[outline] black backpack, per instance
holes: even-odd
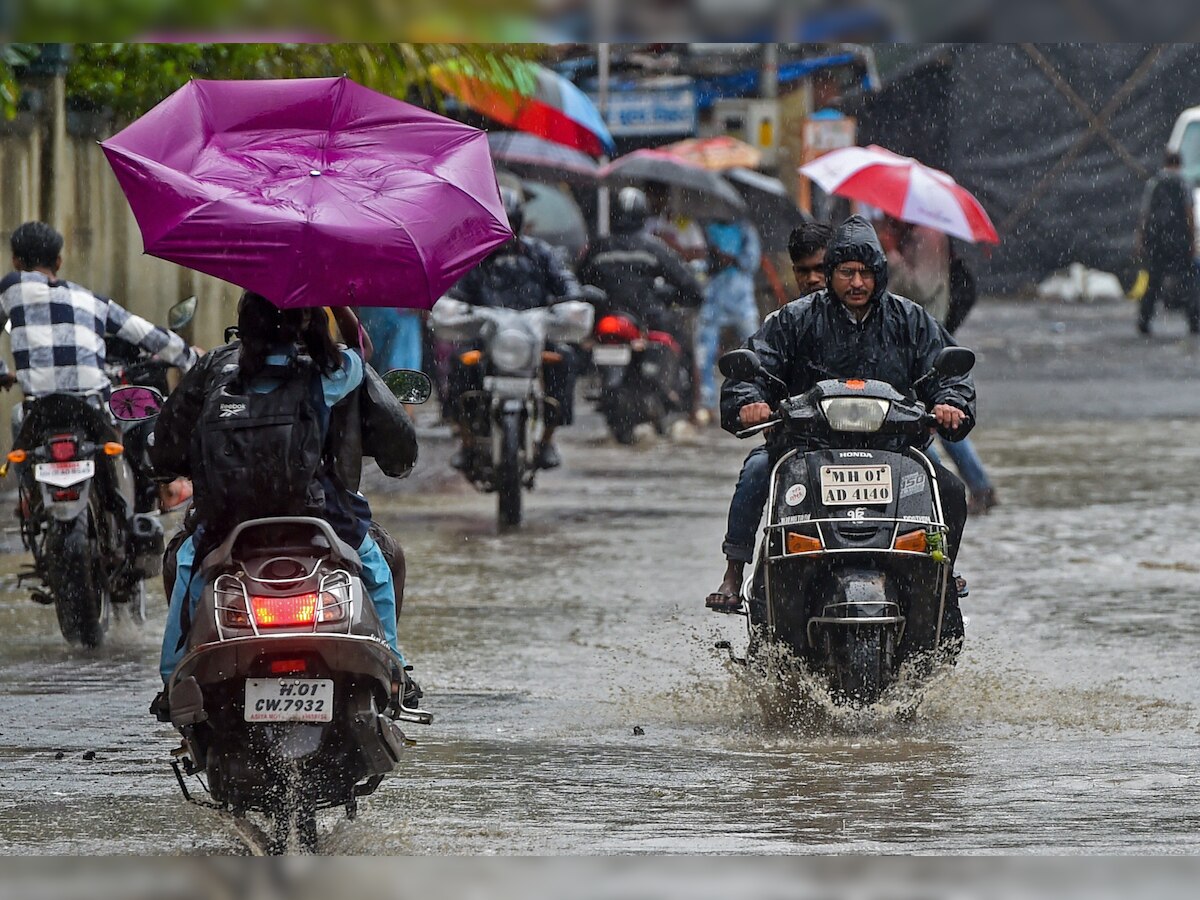
[[[319,372],[307,360],[297,359],[285,366],[265,367],[262,376],[281,378],[281,383],[267,394],[247,390],[235,364],[217,368],[208,385],[191,449],[195,513],[214,539],[246,520],[271,516],[321,515],[325,500],[317,476],[324,456],[325,413]]]

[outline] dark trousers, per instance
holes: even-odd
[[[1175,288],[1181,293],[1183,300],[1182,305],[1187,316],[1190,330],[1194,333],[1200,332],[1200,304],[1196,295],[1197,285],[1195,265],[1187,253],[1168,253],[1150,254],[1147,264],[1149,280],[1139,308],[1139,327],[1146,330],[1154,316],[1168,278],[1178,279]]]

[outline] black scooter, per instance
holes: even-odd
[[[825,678],[836,700],[862,706],[875,704],[908,660],[927,665],[945,641],[962,635],[962,622],[947,552],[947,526],[933,466],[921,448],[927,446],[934,420],[920,401],[878,380],[821,380],[806,393],[783,399],[771,420],[738,433],[744,438],[772,427],[782,429],[785,448],[773,468],[766,524],[747,592],[752,653],[763,642],[784,644],[794,657]],[[718,366],[726,377],[743,382],[762,374],[761,360],[750,350],[737,350],[722,357]],[[974,367],[974,352],[953,346],[942,351],[933,368],[918,384],[936,375],[960,376]]]

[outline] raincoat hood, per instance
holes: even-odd
[[[875,272],[875,285],[869,301],[876,303],[886,290],[888,283],[888,270],[886,257],[874,228],[866,219],[859,215],[852,215],[838,227],[826,252],[825,267],[827,280],[831,285],[833,269],[846,262],[861,262]]]

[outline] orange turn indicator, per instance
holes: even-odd
[[[7,456],[8,461],[14,464],[20,464],[26,461],[27,455],[27,451],[20,449],[16,449],[9,452]]]
[[[927,544],[926,533],[922,530],[914,531],[898,536],[894,544],[894,550],[923,553],[927,551]]]
[[[844,382],[844,385],[848,388],[854,390],[863,390],[866,386],[866,381],[859,379],[849,379]]]
[[[792,554],[812,552],[816,552],[823,549],[822,543],[819,539],[804,535],[792,532],[788,532],[786,536],[786,546],[788,554]]]
[[[478,364],[482,356],[482,352],[478,350],[471,350],[460,355],[460,361],[465,365],[472,366]]]
[[[122,444],[115,442],[106,442],[103,449],[106,455],[111,456],[117,456],[123,454],[124,448]]]

